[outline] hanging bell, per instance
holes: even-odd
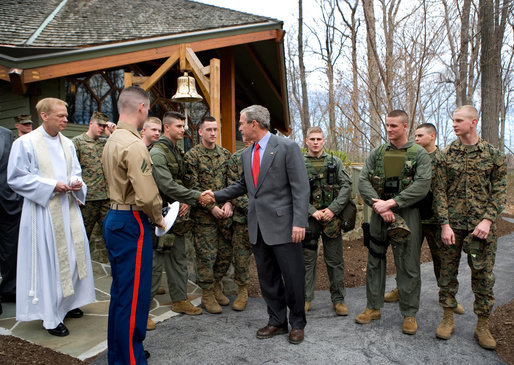
[[[184,76],[180,76],[177,81],[177,91],[175,95],[170,99],[174,102],[184,103],[185,102],[195,102],[200,101],[203,99],[201,95],[198,94],[196,90],[195,81],[194,77],[189,76],[185,71]]]

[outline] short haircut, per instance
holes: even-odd
[[[140,103],[145,103],[149,101],[149,95],[146,91],[141,88],[137,86],[131,86],[122,90],[119,97],[118,102],[118,108],[121,113],[135,113],[137,110]]]
[[[321,133],[323,136],[324,139],[324,134],[321,128],[317,126],[313,126],[315,127],[311,127],[307,130],[306,137],[309,137],[310,134],[315,133]]]
[[[479,114],[476,108],[472,105],[463,105],[455,109],[454,113],[458,112],[462,112],[466,114],[466,116],[472,119],[477,119],[478,121]]]
[[[175,120],[185,121],[185,116],[181,113],[173,111],[169,111],[165,113],[163,117],[163,124],[170,125],[172,125],[174,120]]]
[[[416,128],[416,130],[421,129],[426,129],[429,133],[433,133],[437,135],[437,130],[434,124],[430,123],[424,123],[420,125]]]
[[[216,122],[216,119],[212,116],[204,116],[201,120],[199,124],[199,128],[202,128],[204,123],[207,122]]]
[[[248,107],[241,110],[240,115],[244,115],[245,121],[250,122],[254,120],[258,122],[258,123],[262,129],[270,130],[270,114],[268,109],[262,106],[258,105],[253,105]]]
[[[41,100],[36,104],[36,109],[39,116],[42,113],[46,113],[46,114],[50,113],[53,109],[55,105],[63,105],[66,107],[69,105],[64,101],[56,98],[48,97],[50,98],[45,98]]]
[[[160,119],[156,117],[148,117],[144,123],[143,128],[148,128],[150,124],[157,124],[162,127],[162,123]]]
[[[393,118],[400,117],[403,119],[403,123],[406,124],[408,123],[408,114],[403,110],[402,110],[396,109],[398,110],[394,110],[388,113],[387,116],[389,118]]]

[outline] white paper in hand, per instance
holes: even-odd
[[[165,224],[165,228],[161,230],[160,226],[155,228],[155,232],[156,236],[160,237],[167,233],[170,230],[174,223],[178,215],[180,204],[178,201],[175,202],[171,204],[168,203],[169,212],[168,210],[168,212],[164,218]]]

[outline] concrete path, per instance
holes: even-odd
[[[192,317],[181,315],[158,324],[156,330],[146,334],[145,347],[151,354],[149,364],[331,364],[339,363],[360,364],[502,364],[496,352],[482,349],[473,337],[476,317],[472,311],[473,295],[470,286],[470,272],[464,257],[461,261],[459,278],[460,288],[457,299],[464,307],[467,313],[455,317],[455,332],[449,341],[435,339],[435,331],[442,316],[442,310],[438,304],[438,292],[431,263],[422,265],[422,288],[421,307],[417,317],[419,328],[417,335],[411,336],[401,334],[402,319],[396,303],[386,304],[382,310],[382,318],[367,325],[357,325],[354,320],[356,315],[366,307],[365,287],[347,288],[346,303],[351,313],[346,317],[337,317],[331,307],[329,292],[317,292],[312,309],[308,314],[305,341],[299,345],[290,345],[285,335],[261,341],[255,337],[256,330],[266,324],[268,318],[264,301],[260,299],[251,299],[245,312],[234,312],[227,306],[221,315],[204,314],[200,316]],[[504,304],[514,298],[514,234],[500,238],[498,245],[497,259],[495,267],[496,281],[495,287],[496,306]],[[106,364],[106,354],[102,353],[92,364]],[[394,276],[387,280],[386,291],[395,287]]]

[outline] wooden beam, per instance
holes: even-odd
[[[180,44],[179,47],[179,51],[180,67],[180,71],[182,72],[189,71],[189,68],[187,64],[186,57],[186,44]]]
[[[158,80],[162,78],[163,75],[167,73],[170,68],[176,63],[179,57],[179,52],[175,52],[149,77],[147,81],[144,82],[141,86],[144,90],[148,91]]]
[[[8,82],[10,81],[9,74],[9,68],[5,67],[0,65],[0,80],[8,81]]]
[[[222,145],[221,136],[221,126],[220,121],[221,117],[220,110],[220,60],[215,58],[210,60],[211,73],[210,78],[210,114],[216,119],[218,126],[218,131],[219,131],[216,143],[221,146]]]
[[[191,68],[194,75],[210,107],[211,103],[210,96],[211,90],[212,72],[211,75],[211,81],[203,74],[201,70],[204,67],[191,49],[186,49],[186,57],[188,64]],[[211,64],[211,71],[212,69],[212,62]]]
[[[124,75],[124,85],[125,89],[127,87],[133,86],[133,76],[132,72],[125,72]]]
[[[16,94],[19,95],[23,95],[25,94],[27,90],[27,86],[23,81],[23,76],[24,70],[17,68],[13,68],[9,70],[9,77],[11,86],[11,90]]]
[[[224,48],[221,53],[221,71],[220,75],[221,79],[221,131],[223,147],[234,153],[236,148],[236,122],[235,99],[235,71],[234,52],[232,47]]]
[[[77,74],[94,71],[125,66],[131,64],[164,58],[168,58],[179,49],[179,44],[160,47],[132,52],[122,53],[118,54],[62,63],[30,69],[25,69],[23,76],[23,82],[28,83]],[[197,52],[236,45],[275,39],[277,38],[278,30],[266,30],[264,31],[202,40],[190,43],[190,48],[195,52]]]
[[[263,77],[269,86],[270,88],[279,100],[283,104],[283,100],[282,96],[276,88],[275,86],[269,77],[267,72],[253,50],[249,45],[245,45],[245,47],[250,56],[261,73]]]
[[[139,86],[146,82],[149,78],[148,76],[132,76],[133,84]]]

